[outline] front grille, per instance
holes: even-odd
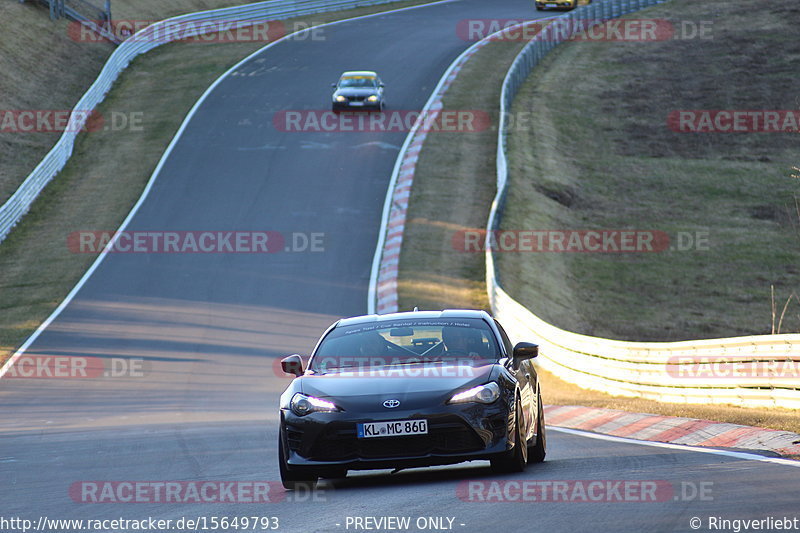
[[[347,99],[351,102],[363,102],[366,98],[367,97],[361,96],[348,96]]]
[[[484,443],[473,430],[461,422],[429,422],[428,435],[422,435],[358,439],[355,424],[348,424],[343,427],[330,428],[318,438],[311,450],[309,460],[341,460],[361,458],[370,459],[401,457],[418,457],[430,454],[452,454],[478,451],[484,447]]]

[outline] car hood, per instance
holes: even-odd
[[[371,88],[341,88],[334,91],[334,96],[339,96],[339,95],[348,97],[357,96],[363,96],[378,95],[378,90]]]
[[[496,364],[478,366],[427,364],[416,364],[390,367],[368,371],[359,369],[353,373],[344,372],[315,375],[306,375],[300,378],[300,387],[303,393],[314,396],[329,399],[346,410],[355,409],[366,411],[378,409],[385,411],[382,405],[383,400],[392,399],[400,400],[401,410],[428,408],[446,401],[456,390],[463,390],[489,382]]]

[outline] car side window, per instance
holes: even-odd
[[[507,356],[511,357],[513,353],[513,347],[508,336],[503,328],[497,320],[494,320],[495,324],[499,330],[503,343],[505,347]]]

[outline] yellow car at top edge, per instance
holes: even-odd
[[[569,10],[574,9],[580,5],[578,4],[589,4],[593,0],[588,0],[584,1],[580,0],[535,0],[536,9],[540,11],[549,8],[564,9]]]

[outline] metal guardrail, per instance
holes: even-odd
[[[493,202],[487,227],[486,272],[487,288],[493,312],[515,340],[532,339],[540,344],[540,365],[558,377],[582,387],[617,395],[632,396],[679,403],[733,404],[750,407],[769,407],[800,408],[800,335],[770,335],[708,340],[662,343],[641,343],[617,341],[580,335],[560,329],[538,318],[501,288],[497,277],[489,235],[498,228],[507,191],[506,126],[505,117],[519,89],[542,58],[558,44],[569,39],[575,30],[661,3],[667,0],[595,0],[591,5],[581,7],[561,17],[534,38],[520,53],[507,73],[502,90],[497,159],[497,194]]]
[[[48,183],[62,170],[72,154],[75,140],[90,114],[104,99],[116,79],[134,58],[170,41],[175,37],[185,38],[212,32],[216,24],[202,25],[203,21],[216,23],[233,22],[239,27],[323,12],[392,3],[400,0],[268,0],[251,4],[182,15],[155,23],[139,31],[116,48],[107,61],[98,77],[74,107],[65,131],[54,146],[6,202],[0,208],[0,243],[4,240],[15,225],[19,222]],[[180,25],[181,32],[164,31],[171,25]]]

